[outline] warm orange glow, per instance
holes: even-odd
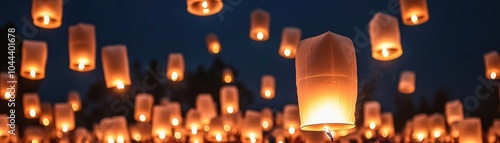
[[[173,72],[171,75],[171,80],[173,81],[177,81],[178,77],[178,76],[177,72]]]
[[[45,117],[42,121],[44,126],[46,126],[50,125],[50,120],[46,118]]]
[[[262,32],[258,32],[257,35],[256,35],[259,40],[262,40],[264,38],[264,34]]]
[[[137,134],[133,134],[135,135],[133,137],[135,141],[140,141],[141,139],[141,135]]]
[[[182,135],[180,132],[176,132],[175,131],[174,136],[176,139],[181,139]]]
[[[417,141],[419,142],[423,141],[423,140],[425,136],[424,134],[418,134],[417,137]]]
[[[418,16],[414,15],[412,15],[411,18],[412,23],[414,24],[418,24],[419,23]]]
[[[403,53],[401,41],[400,32],[399,26],[397,18],[387,14],[381,12],[377,12],[371,20],[369,24],[369,34],[372,52],[372,56],[375,60],[384,61],[390,61],[399,58]]]
[[[293,135],[295,132],[295,128],[293,127],[289,127],[288,131],[290,135],[291,133]]]
[[[215,140],[219,142],[222,141],[222,137],[221,134],[217,133],[219,134],[216,134],[215,138],[217,139]]]
[[[291,53],[290,49],[285,49],[284,51],[284,55],[288,57],[289,55],[290,57]]]
[[[31,143],[40,143],[36,140],[32,140]]]
[[[117,89],[124,89],[124,84],[122,82],[118,82],[117,85]]]
[[[50,21],[50,17],[48,15],[44,15],[43,18],[43,23],[44,25],[48,25]]]
[[[108,143],[114,143],[114,139],[110,137],[108,139]]]
[[[37,114],[35,110],[34,109],[30,109],[29,114],[31,117],[35,117]]]
[[[261,9],[257,9],[251,12],[250,27],[250,31],[249,36],[252,40],[261,42],[262,41],[267,41],[269,38],[269,28],[270,30],[271,17],[270,13]]]
[[[208,126],[204,126],[204,131],[208,132],[210,129],[210,127]]]
[[[213,15],[219,12],[223,7],[224,3],[220,0],[187,0],[187,11],[191,14],[198,16],[208,16]]]
[[[78,65],[78,69],[79,71],[83,71],[84,67],[85,69],[85,64],[82,62],[81,61]]]
[[[62,127],[62,132],[67,132],[68,130],[68,126],[64,125]]]
[[[124,89],[125,86],[127,86],[131,85],[131,83],[128,58],[127,47],[124,45],[107,45],[109,46],[104,46],[101,50],[101,57],[102,65],[104,76],[104,78],[106,82],[106,86],[107,88],[111,88]]]
[[[434,134],[433,134],[435,138],[439,138],[441,134],[439,131],[435,131]]]
[[[262,124],[262,126],[265,130],[266,129],[269,127],[269,123],[266,121],[265,120]]]
[[[211,49],[213,50],[211,51],[215,54],[218,54],[220,51],[220,46],[216,44],[214,44]]]
[[[191,127],[191,133],[194,135],[196,135],[198,131],[197,127]]]
[[[23,40],[22,46],[21,50],[22,50],[20,73],[21,77],[23,77],[32,80],[39,80],[44,79],[45,75],[45,72],[48,54],[48,47],[47,42],[43,41]]]
[[[228,75],[227,74],[224,78],[225,83],[230,83],[232,81],[232,77]]]
[[[173,126],[177,126],[179,124],[179,120],[177,118],[173,118],[171,122]]]
[[[250,141],[251,143],[255,143],[256,141],[256,135],[254,133],[250,133],[249,136]]]
[[[231,128],[228,124],[225,124],[223,128],[224,128],[224,131],[228,132],[232,129]]]
[[[371,131],[367,131],[365,134],[365,136],[367,139],[371,139],[373,137],[373,133]]]
[[[139,116],[139,120],[142,122],[146,121],[146,116],[142,114]]]
[[[429,14],[427,6],[427,0],[403,0],[405,1],[400,1],[400,5],[401,11],[402,21],[404,25],[413,26],[419,25],[424,23],[428,21],[429,19]]]
[[[118,136],[117,139],[117,143],[124,143],[125,142],[123,137],[122,136]]]
[[[376,125],[373,121],[371,124],[370,122],[369,128],[371,129],[375,129]]]
[[[386,59],[389,55],[389,52],[388,52],[387,48],[383,48],[382,50],[382,54]]]
[[[72,106],[73,111],[78,111],[79,107],[78,104],[74,103],[70,106]]]
[[[6,91],[4,95],[4,98],[7,100],[11,98],[11,95],[9,91]]]
[[[491,72],[490,77],[491,79],[495,79],[497,75],[496,72]]]
[[[30,72],[29,77],[33,79],[36,78],[36,73],[35,69],[32,69]]]
[[[384,138],[388,136],[388,131],[384,131],[383,130],[382,135]]]
[[[161,140],[165,139],[166,135],[165,132],[161,131],[158,133],[158,135],[159,139],[163,139]]]

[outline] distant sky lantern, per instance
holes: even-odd
[[[285,27],[282,32],[282,37],[280,46],[279,50],[279,54],[283,57],[288,59],[292,59],[295,58],[296,53],[296,49],[301,38],[301,29],[294,27]]]
[[[274,125],[273,120],[274,120],[273,115],[273,111],[269,108],[266,107],[261,110],[261,126],[264,131],[271,131],[269,130],[273,129],[273,123]]]
[[[422,24],[428,21],[429,19],[429,14],[427,6],[427,0],[400,0],[401,15],[402,17],[403,24],[410,26],[414,26]]]
[[[107,135],[107,139],[112,139],[117,143],[129,143],[131,142],[130,139],[127,121],[125,117],[123,116],[115,116],[110,118],[111,122],[111,125],[109,131]]]
[[[50,29],[54,29],[60,27],[62,23],[63,11],[63,0],[33,0],[32,7],[32,16],[34,25],[41,28]]]
[[[241,141],[244,143],[263,143],[262,130],[260,125],[261,115],[259,112],[251,110],[247,110],[245,113],[245,115],[241,130]]]
[[[126,86],[132,85],[131,84],[129,68],[129,63],[128,58],[127,49],[125,45],[110,45],[102,48],[102,62],[105,79],[107,88],[113,88],[115,87],[119,89],[123,89]]]
[[[429,134],[428,127],[429,127],[428,116],[425,114],[418,114],[413,117],[413,125],[412,138],[419,142],[423,141],[423,140],[428,138],[428,132]]]
[[[430,136],[434,138],[438,138],[446,134],[446,128],[444,115],[437,113],[433,114],[429,117],[429,126]]]
[[[45,134],[41,127],[33,126],[29,126],[25,128],[24,133],[24,141],[26,141],[28,143],[41,143],[44,138]]]
[[[486,70],[486,77],[489,79],[499,79],[500,77],[500,57],[497,51],[492,51],[485,54],[484,55],[484,59]]]
[[[385,138],[394,136],[395,134],[394,123],[393,116],[391,112],[384,112],[381,117],[382,121],[381,119],[382,122],[380,126],[379,134],[383,137]]]
[[[39,117],[41,112],[41,108],[39,96],[37,93],[25,93],[23,96],[23,100],[24,116],[29,119],[34,119]]]
[[[223,70],[222,77],[224,79],[222,79],[224,83],[230,83],[234,82],[235,78],[234,80],[234,76],[231,69],[230,68],[226,68]]]
[[[47,126],[53,125],[53,114],[52,105],[49,103],[42,103],[41,106],[42,109],[40,119],[39,117],[39,121],[40,125]]]
[[[7,114],[0,114],[0,125],[1,123],[0,130],[0,137],[5,136],[9,136],[9,133],[8,133],[10,129],[8,125],[9,123],[9,121],[7,117],[8,117]]]
[[[289,135],[296,135],[296,134],[300,129],[300,116],[299,109],[297,105],[289,104],[287,106],[286,104],[283,110],[283,128],[288,134]]]
[[[22,54],[21,67],[20,71],[21,76],[27,79],[36,80],[40,80],[44,78],[45,76],[45,71],[48,54],[48,50],[47,45],[45,41],[24,40],[23,43]]]
[[[300,107],[301,129],[308,131],[338,130],[345,129],[349,129],[354,127],[355,118],[354,114],[357,97],[357,79],[356,56],[354,50],[354,46],[352,42],[349,38],[329,32],[321,35],[303,40],[298,46],[296,58],[296,79],[298,98],[298,106]]]
[[[252,10],[251,17],[250,33],[250,37],[252,40],[259,41],[267,41],[269,38],[269,32],[271,16],[268,12],[261,9],[257,9],[253,11]]]
[[[77,112],[75,111],[80,111],[82,107],[81,103],[81,99],[80,94],[76,91],[70,91],[68,94],[68,104],[70,104],[73,110],[73,111]]]
[[[401,74],[399,82],[398,89],[401,93],[407,94],[411,94],[415,91],[415,87],[416,77],[415,72],[411,71],[403,71]]]
[[[375,101],[369,101],[364,103],[364,127],[366,127],[372,129],[379,128],[377,127],[381,125],[381,107],[379,102]]]
[[[270,75],[263,75],[261,79],[261,96],[265,99],[273,99],[275,96],[275,80],[274,76]]]
[[[238,113],[239,111],[239,96],[238,89],[236,86],[230,85],[225,86],[221,87],[220,92],[220,101],[221,113],[224,114],[231,114]]]
[[[187,0],[187,11],[191,14],[198,16],[210,16],[216,14],[221,10],[222,10],[224,4],[223,4],[222,0]]]
[[[400,33],[398,22],[396,18],[390,15],[379,12],[372,18],[369,24],[369,32],[372,49],[372,57],[377,60],[382,61],[390,61],[399,58],[403,53],[401,42]]]
[[[71,70],[83,72],[91,71],[95,69],[96,49],[96,41],[95,26],[91,24],[79,23],[80,24],[73,25],[69,27],[69,66]]]
[[[480,118],[475,117],[471,117],[464,120],[460,123],[459,128],[460,130],[459,143],[483,143],[482,134],[481,122]]]
[[[201,113],[199,112],[195,109],[189,109],[186,115],[185,128],[190,131],[191,135],[195,135],[199,133],[198,132],[200,129],[201,131],[203,127],[201,121]]]
[[[224,125],[222,121],[221,117],[216,117],[212,119],[211,120],[209,125],[210,127],[210,129],[207,134],[207,140],[211,142],[226,142],[228,141],[228,137],[226,132],[224,130]]]
[[[174,128],[175,127],[182,125],[183,118],[182,117],[182,111],[181,106],[179,102],[173,102],[167,105],[169,113],[169,120]]]
[[[17,74],[11,74],[13,75],[11,79],[9,76],[11,76],[6,72],[1,72],[0,75],[0,95],[2,99],[7,100],[11,99],[11,97],[16,97],[17,93],[17,88],[11,88],[11,86],[13,86],[17,87],[17,82],[14,83],[9,81],[17,81]]]
[[[456,99],[457,100],[448,101],[446,104],[445,109],[446,117],[448,125],[452,125],[453,124],[461,121],[464,119],[463,106],[460,100]]]
[[[54,106],[54,113],[55,123],[56,129],[57,131],[68,132],[74,129],[75,129],[75,119],[74,112],[69,104],[65,103],[56,103]]]
[[[180,53],[170,53],[168,58],[167,73],[167,78],[172,81],[182,81],[184,78],[184,69],[185,71],[184,59],[183,55]]]
[[[209,124],[211,119],[217,116],[217,112],[215,103],[213,100],[211,95],[207,93],[202,93],[197,96],[196,103],[196,110],[201,113],[201,118],[203,125],[207,125]]]
[[[209,53],[214,55],[219,53],[221,50],[221,45],[217,36],[215,33],[209,33],[205,38]]]
[[[150,122],[151,120],[151,116],[152,108],[154,103],[154,99],[152,95],[151,94],[143,93],[138,93],[135,99],[135,106],[134,115],[134,119],[139,122]]]
[[[168,119],[169,119],[169,111],[167,107],[162,105],[155,105],[153,108],[152,130],[152,133],[153,137],[161,140],[165,140],[167,136],[171,136],[172,132],[172,125],[170,120],[165,120]]]
[[[283,128],[277,127],[279,128],[275,128],[272,132],[272,135],[275,139],[276,142],[274,143],[285,143],[284,131]]]

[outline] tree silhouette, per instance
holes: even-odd
[[[362,82],[360,85],[358,99],[356,106],[357,106],[356,109],[357,109],[355,113],[356,120],[356,124],[359,126],[363,124],[364,118],[364,113],[363,115],[364,109],[364,103],[368,101],[373,101],[373,95],[376,88],[377,79],[375,76],[371,78]]]
[[[447,99],[449,94],[447,90],[446,89],[441,87],[442,88],[439,88],[435,94],[431,108],[433,112],[438,113],[444,114],[446,102],[449,100]]]
[[[399,94],[395,96],[394,101],[397,110],[395,114],[394,115],[394,122],[395,130],[398,132],[400,132],[404,126],[407,120],[411,119],[415,113],[415,109],[410,95],[405,95]]]
[[[429,110],[429,105],[428,107],[427,100],[426,101],[425,96],[420,96],[419,105],[417,112],[417,114],[421,114],[421,113],[426,114],[430,114],[433,112]]]

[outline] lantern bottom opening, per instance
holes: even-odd
[[[385,48],[387,50],[383,50],[384,48],[382,48],[372,53],[372,57],[377,60],[382,61],[388,61],[396,59],[400,57],[403,53],[403,52],[400,47],[388,47],[390,48]]]
[[[188,4],[187,11],[191,14],[198,16],[210,16],[216,14],[222,10],[223,6],[223,4],[221,0],[188,0]]]
[[[328,127],[329,130],[340,130],[351,129],[355,127],[355,124],[347,123],[320,123],[316,124],[312,124],[304,125],[301,126],[301,130],[308,131],[324,131],[324,128],[327,127]]]
[[[61,21],[58,20],[53,18],[54,17],[48,17],[49,18],[47,22],[47,18],[46,16],[38,16],[40,17],[36,17],[32,18],[34,19],[34,25],[37,25],[35,26],[47,29],[55,29],[60,27],[61,25]]]

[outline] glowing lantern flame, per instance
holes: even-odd
[[[79,63],[78,66],[78,70],[81,71],[85,68],[85,67],[84,63]]]
[[[208,126],[204,126],[204,131],[208,132],[210,129],[210,127]]]
[[[388,132],[387,131],[383,131],[382,134],[382,135],[384,138],[388,136]]]
[[[254,133],[250,133],[249,136],[250,141],[251,143],[255,143],[256,141],[256,137]]]
[[[262,32],[258,32],[257,34],[257,38],[260,40],[262,40],[264,38],[264,34]]]
[[[11,98],[11,95],[9,91],[6,91],[4,95],[4,98],[7,100]]]
[[[207,1],[204,1],[202,2],[203,12],[205,14],[210,12],[209,8],[208,10],[208,5]]]
[[[77,111],[79,108],[78,104],[74,103],[73,105],[72,103],[72,107],[73,111]]]
[[[436,138],[440,137],[440,135],[441,135],[439,131],[435,131],[434,134],[435,139]]]
[[[418,142],[419,142],[423,141],[424,137],[424,135],[423,134],[419,134],[417,138]]]
[[[62,128],[62,132],[67,132],[68,131],[68,127],[67,126],[63,126]]]
[[[124,84],[122,82],[118,82],[120,83],[117,83],[117,89],[124,89]]]
[[[191,133],[194,135],[196,135],[198,130],[197,127],[192,127],[191,129]]]
[[[32,142],[30,143],[40,143],[36,140],[32,140]]]
[[[215,43],[212,47],[212,51],[214,54],[218,54],[220,51],[220,49],[218,45],[216,44]]]
[[[108,143],[114,143],[114,139],[112,138],[108,138]]]
[[[30,72],[30,73],[29,77],[32,78],[36,78],[36,72],[33,68]]]
[[[43,23],[44,25],[48,25],[50,21],[50,17],[47,15],[46,14],[43,18]]]
[[[293,127],[289,127],[288,131],[290,134],[294,134],[295,132],[295,128]]]
[[[215,138],[217,139],[215,140],[219,142],[222,141],[222,137],[221,134],[216,134]]]
[[[269,123],[266,121],[265,121],[262,123],[262,127],[266,129],[269,127]]]
[[[265,90],[265,95],[266,97],[270,97],[271,95],[271,91],[267,90]]]
[[[142,114],[139,116],[139,120],[142,122],[146,121],[146,116]]]
[[[232,106],[228,106],[227,109],[226,109],[229,114],[232,114],[234,110]]]
[[[158,134],[160,140],[161,138],[162,140],[165,139],[166,135],[164,132],[159,132],[159,136]]]
[[[122,136],[118,136],[117,139],[117,143],[124,143],[124,138]]]
[[[34,109],[32,109],[29,111],[29,115],[32,117],[35,117],[37,113],[36,112]]]
[[[288,57],[289,55],[290,57],[291,53],[290,49],[285,49],[284,51],[284,55]]]
[[[374,136],[373,135],[371,131],[369,131],[365,133],[365,137],[368,139],[370,139]]]
[[[42,121],[44,126],[48,126],[50,123],[50,121],[46,118],[45,117]]]
[[[383,48],[382,51],[382,53],[384,57],[388,57],[389,56],[389,52],[388,52],[387,48]]]
[[[369,128],[371,129],[375,129],[376,125],[373,121],[371,124],[370,122]]]
[[[182,136],[183,135],[179,132],[175,132],[174,136],[176,139],[180,139]]]
[[[231,128],[229,125],[225,124],[223,128],[224,128],[224,131],[228,132],[232,129]]]
[[[139,141],[141,140],[141,136],[139,134],[135,134],[134,136],[134,140]]]
[[[231,76],[225,76],[224,80],[226,83],[230,83],[232,80]]]
[[[411,18],[412,23],[414,24],[418,24],[419,23],[418,16],[414,15],[412,15]]]
[[[171,75],[172,82],[173,81],[177,81],[178,77],[178,73],[177,72],[173,72]]]
[[[177,126],[179,124],[179,120],[177,118],[173,118],[172,120],[172,124],[173,126]]]
[[[496,76],[496,72],[491,72],[490,77],[491,79],[495,79],[497,75]]]

